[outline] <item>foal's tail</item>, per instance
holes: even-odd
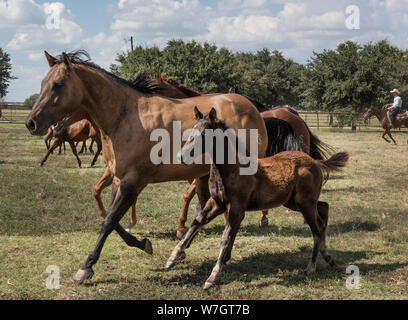
[[[334,148],[328,144],[320,140],[316,135],[311,132],[310,128],[306,125],[307,128],[309,132],[310,138],[310,155],[313,159],[318,160],[325,160],[329,158],[330,154],[334,154]]]
[[[283,120],[275,118],[264,118],[265,125],[267,130],[268,140],[268,146],[266,156],[271,156],[284,151],[302,151],[301,143],[290,124]]]
[[[324,180],[327,181],[329,177],[329,173],[333,171],[340,171],[346,164],[349,158],[349,154],[346,152],[340,152],[331,156],[329,159],[325,160],[316,160],[316,162],[320,168],[324,173]]]

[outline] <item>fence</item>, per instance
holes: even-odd
[[[32,107],[31,106],[19,105],[0,105],[0,123],[5,123],[24,124],[26,118],[30,111]]]
[[[381,125],[376,117],[373,117],[366,121],[363,118],[363,113],[349,112],[326,112],[300,111],[299,114],[305,121],[309,127],[318,129],[325,128],[345,128],[354,129],[357,131],[365,130],[380,129]],[[25,120],[31,109],[31,106],[17,105],[0,105],[0,110],[2,110],[2,115],[0,118],[0,123],[9,123],[24,124]]]

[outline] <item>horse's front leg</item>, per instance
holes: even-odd
[[[204,284],[204,289],[208,289],[213,286],[216,280],[221,274],[222,269],[224,265],[231,257],[231,253],[235,239],[237,233],[241,223],[245,215],[245,210],[239,205],[234,208],[232,205],[228,213],[228,218],[227,223],[224,230],[221,242],[220,254],[219,255],[216,264],[213,269],[211,274]]]
[[[396,146],[397,144],[393,137],[392,136],[390,131],[387,132],[388,135],[394,143]]]
[[[177,260],[185,259],[185,249],[189,247],[191,243],[197,234],[204,226],[221,213],[225,212],[225,208],[221,207],[212,199],[210,199],[205,206],[203,210],[200,210],[199,214],[195,219],[182,240],[176,246],[170,256],[166,264],[165,268],[168,269],[172,268],[175,264]]]
[[[82,267],[78,271],[74,277],[74,279],[80,281],[90,279],[94,274],[92,267],[98,260],[105,242],[110,233],[115,229],[124,240],[130,245],[138,247],[142,249],[146,249],[146,241],[139,241],[134,237],[128,234],[119,224],[119,222],[131,205],[136,199],[138,194],[141,190],[133,183],[127,179],[123,179],[117,191],[113,193],[113,200],[108,210],[107,216],[102,224],[102,228],[93,251],[89,255]]]
[[[388,132],[388,131],[386,128],[385,131],[383,133],[382,137],[386,142],[390,143],[392,142],[385,137],[385,136]]]

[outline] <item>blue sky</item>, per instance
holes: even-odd
[[[403,49],[408,48],[408,0],[338,0],[334,1],[312,0],[218,0],[76,0],[51,2],[51,0],[0,0],[0,47],[10,53],[13,65],[13,72],[18,78],[10,86],[6,101],[22,101],[30,95],[39,91],[41,79],[45,76],[48,68],[43,55],[44,49],[54,54],[81,48],[88,50],[95,62],[106,68],[113,62],[118,53],[129,49],[129,37],[133,35],[137,44],[164,46],[168,40],[175,38],[189,40],[208,41],[235,51],[255,51],[263,48],[278,49],[288,57],[302,63],[306,62],[313,52],[335,48],[338,43],[349,40],[363,43],[385,39]],[[349,5],[358,5],[360,28],[352,30],[347,28],[345,24],[350,15],[345,11]],[[56,30],[46,29],[46,21],[51,12],[57,14],[60,19],[60,28]]]

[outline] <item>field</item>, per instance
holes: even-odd
[[[280,208],[270,213],[270,226],[260,229],[257,225],[258,213],[247,213],[234,247],[232,261],[225,269],[216,286],[208,291],[203,291],[202,286],[211,271],[219,252],[219,244],[225,220],[221,215],[201,232],[187,251],[187,258],[170,271],[164,271],[165,262],[177,241],[175,234],[183,194],[187,187],[187,182],[174,182],[148,186],[138,199],[138,222],[133,232],[138,238],[147,237],[153,242],[154,255],[150,256],[134,248],[127,247],[116,234],[112,234],[107,241],[99,261],[94,268],[94,279],[81,284],[74,282],[72,277],[93,247],[101,225],[92,194],[93,186],[103,174],[104,162],[99,158],[96,168],[90,168],[91,155],[82,156],[84,169],[79,169],[68,147],[66,156],[51,155],[45,166],[40,168],[39,163],[45,152],[44,139],[30,136],[23,126],[2,124],[0,128],[0,299],[408,299],[408,203],[406,198],[408,186],[408,133],[394,133],[399,146],[388,144],[380,138],[380,132],[316,131],[320,138],[340,150],[350,151],[351,158],[344,172],[333,175],[324,188],[320,199],[330,203],[330,213],[327,244],[329,251],[338,265],[332,269],[319,256],[316,274],[306,277],[302,272],[311,254],[312,240],[310,232],[300,230],[303,219],[300,214]],[[46,288],[47,270],[48,265],[58,266],[60,271],[60,288],[52,291]],[[346,286],[348,265],[357,265],[360,272],[360,289],[349,290]],[[110,190],[104,192],[104,204],[109,202]],[[191,205],[189,223],[194,215]],[[127,214],[121,223],[127,226]]]

